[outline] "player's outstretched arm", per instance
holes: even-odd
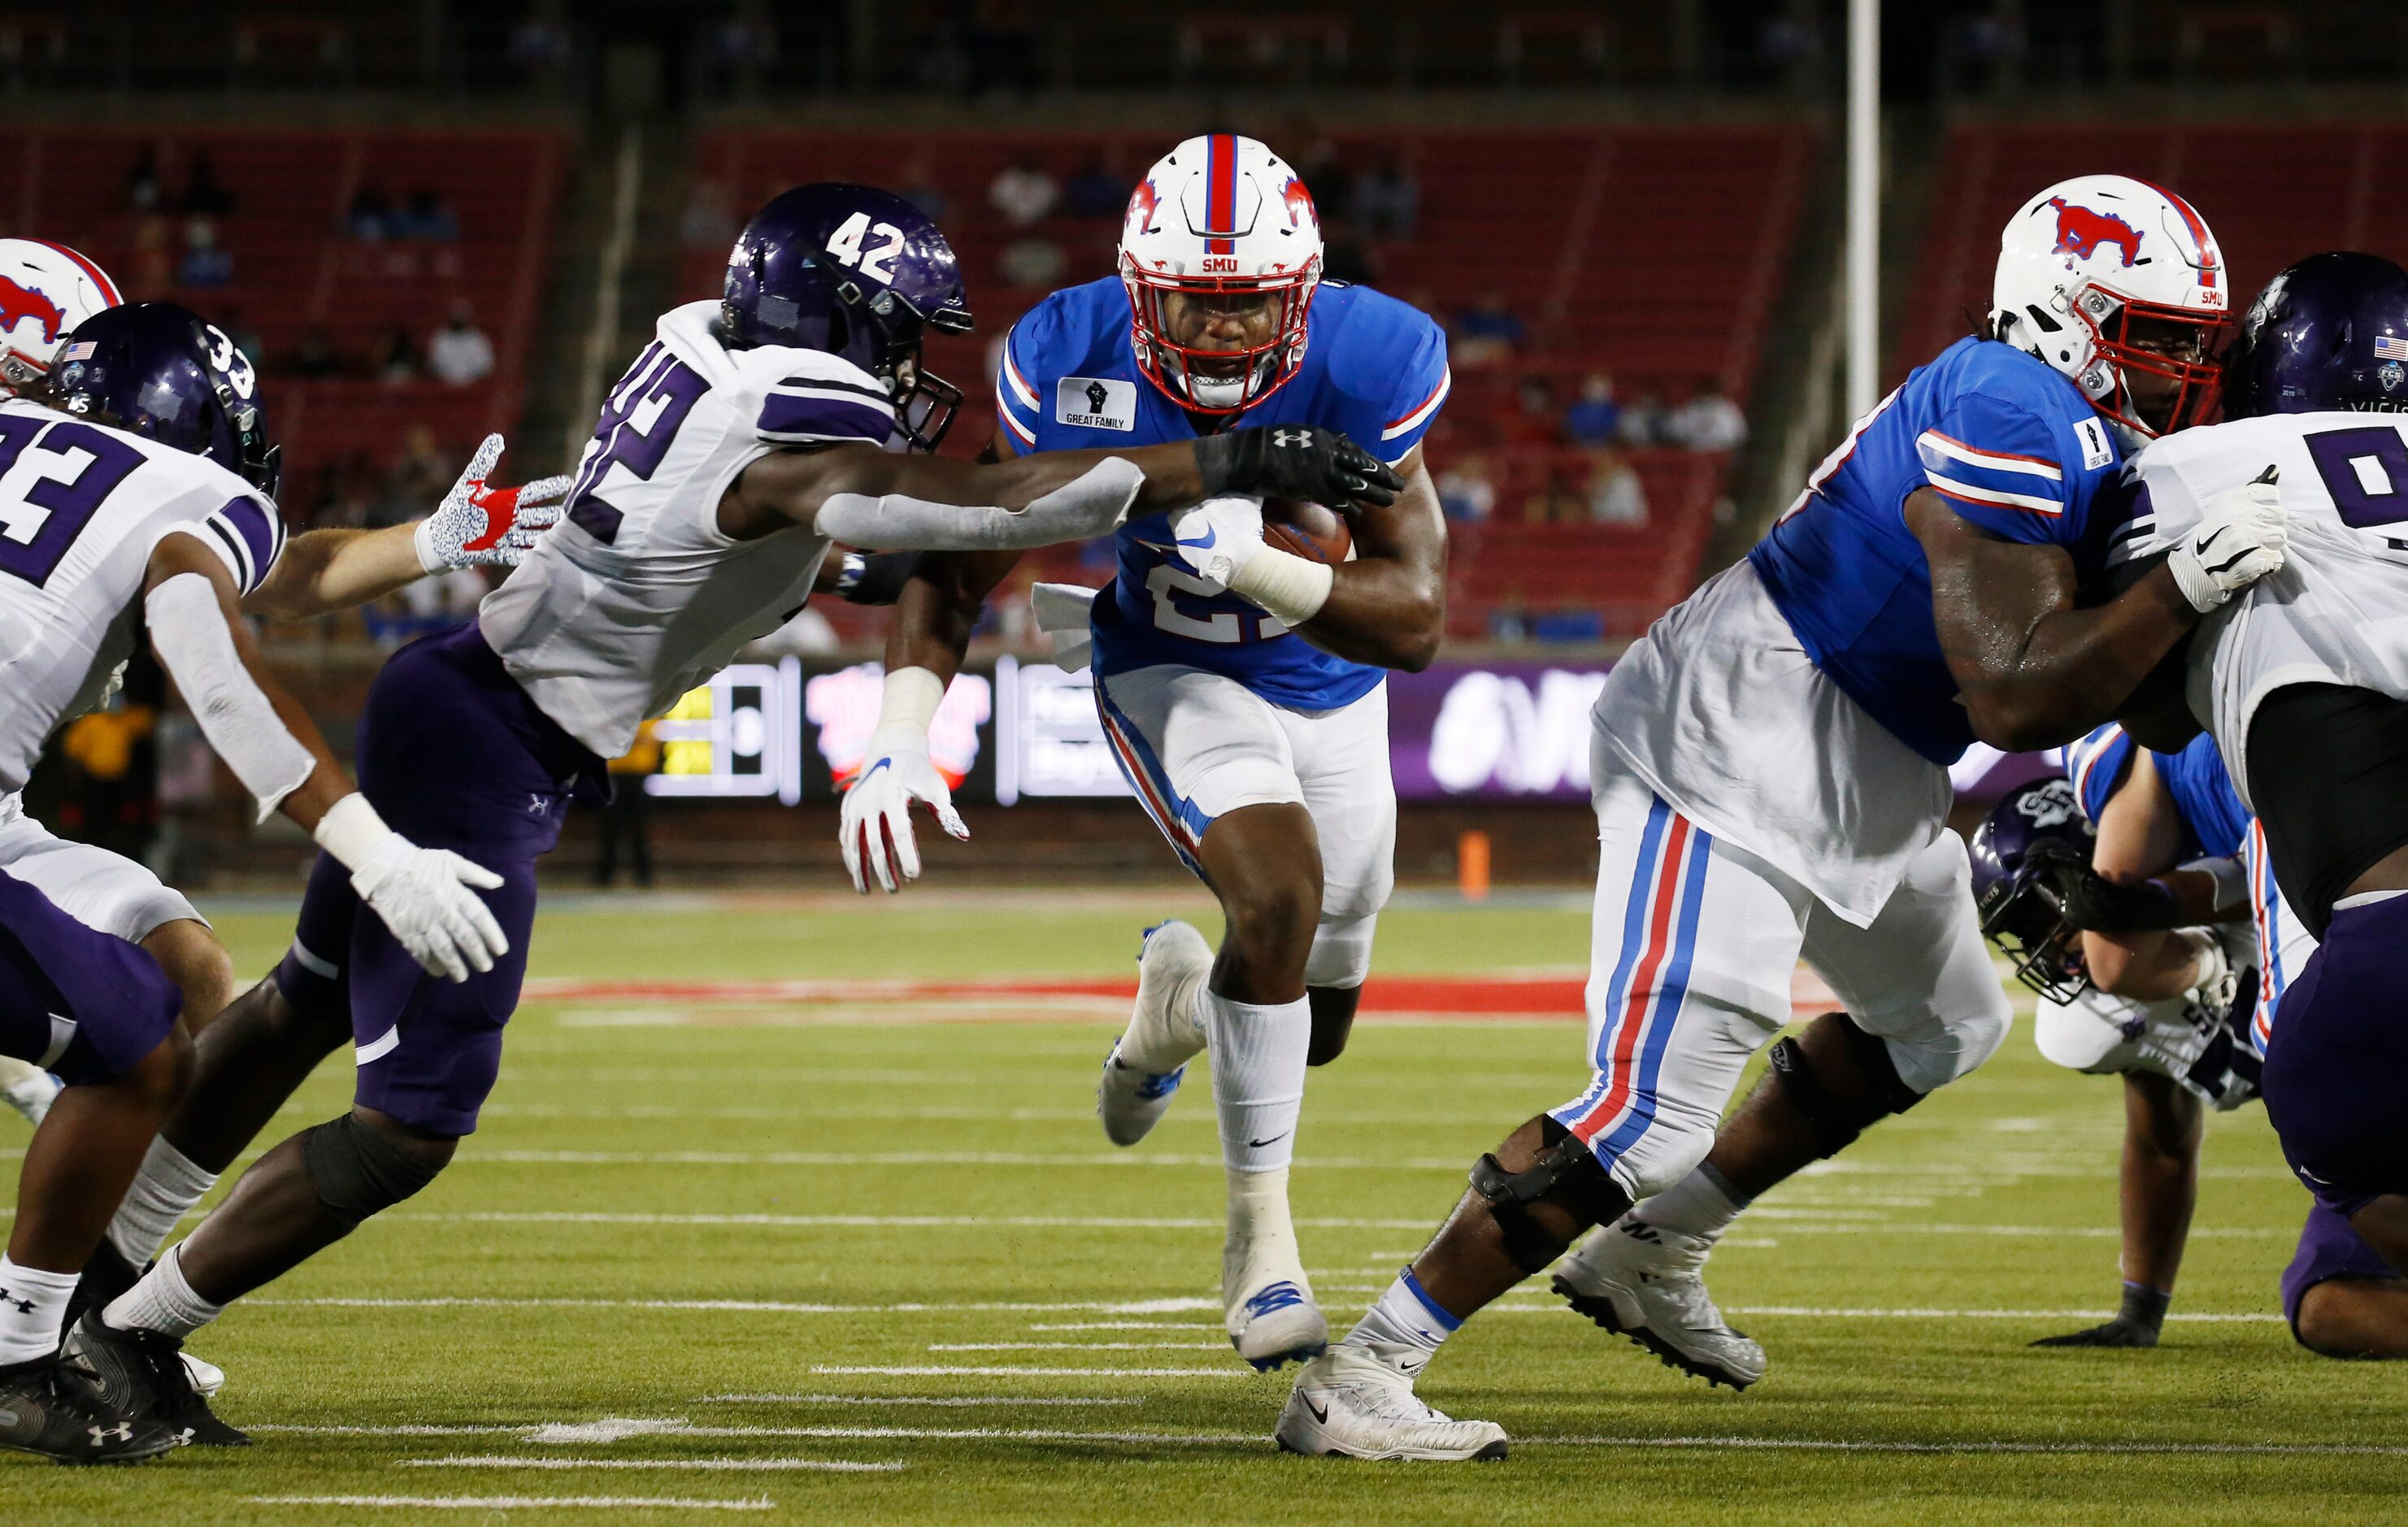
[[[2197,536],[2135,582],[2102,605],[2076,609],[2075,569],[2070,554],[2059,545],[2005,540],[1965,520],[1932,488],[1920,488],[1907,497],[1903,514],[1929,560],[1937,635],[1978,738],[2009,752],[2062,744],[2112,718],[2204,612],[2282,564],[2285,529],[2269,483],[2236,491],[2213,502]]]
[[[771,454],[747,468],[722,500],[718,521],[723,533],[746,540],[797,523],[847,544],[882,550],[1008,551],[1088,539],[1112,531],[1126,516],[1185,507],[1216,494],[1240,493],[1310,498],[1335,504],[1391,502],[1399,484],[1391,469],[1334,431],[1290,427],[1234,431],[1204,439],[1112,452],[1069,450],[987,464],[896,454],[862,445]]]
[[[2229,964],[2221,945],[2200,928],[2244,908],[2220,908],[2216,878],[2199,870],[2172,868],[2181,852],[2183,827],[2178,807],[2147,751],[2136,749],[2128,775],[2102,810],[2088,865],[2065,865],[2057,888],[2069,918],[2081,933],[2086,968],[2100,990],[2140,1001],[2171,1000],[2222,977]]]
[[[351,872],[354,887],[430,972],[464,980],[470,969],[486,972],[509,945],[475,890],[499,887],[500,877],[450,852],[420,848],[386,826],[337,762],[315,724],[267,670],[240,615],[236,582],[219,556],[193,534],[176,532],[164,537],[151,555],[146,579],[145,612],[155,655],[187,702],[208,742],[257,800],[261,819],[280,810]]]
[[[282,622],[313,618],[367,603],[427,576],[471,566],[516,567],[541,533],[556,524],[573,479],[564,476],[546,477],[515,488],[490,487],[488,480],[505,447],[502,435],[490,434],[433,514],[423,520],[373,530],[321,529],[293,537],[268,576],[241,602],[244,612]]]

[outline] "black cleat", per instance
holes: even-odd
[[[89,1371],[103,1401],[134,1416],[164,1425],[183,1441],[197,1446],[249,1447],[253,1439],[217,1418],[194,1388],[181,1358],[181,1338],[146,1330],[122,1330],[107,1325],[99,1309],[93,1309],[69,1332],[65,1356]]]
[[[105,1235],[85,1265],[66,1305],[63,1330],[72,1331],[87,1309],[105,1307],[132,1288],[147,1269],[135,1267]]]
[[[0,1367],[0,1446],[73,1464],[141,1463],[182,1445],[180,1431],[161,1422],[129,1417],[103,1401],[88,1376],[57,1356],[32,1361]]]

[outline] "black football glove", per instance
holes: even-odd
[[[2082,1331],[2037,1340],[2029,1345],[2038,1347],[2104,1347],[2143,1348],[2155,1347],[2160,1333],[2157,1327],[2141,1320],[2120,1316],[2100,1325]]]
[[[841,552],[827,590],[847,602],[864,606],[891,606],[896,602],[919,561],[919,552],[877,553]]]
[[[2028,857],[2041,871],[2067,922],[2080,930],[2110,933],[2172,929],[2181,923],[2172,892],[2154,879],[2128,885],[2112,882],[2097,874],[2080,851],[2068,844],[2049,843],[2035,845]]]
[[[1207,497],[1231,493],[1317,502],[1336,507],[1342,512],[1354,504],[1392,505],[1402,483],[1394,471],[1342,434],[1314,426],[1275,425],[1235,429],[1197,439],[1194,450]]]

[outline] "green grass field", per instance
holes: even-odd
[[[1704,1389],[1528,1290],[1468,1325],[1433,1364],[1422,1390],[1443,1409],[1501,1421],[1516,1440],[1499,1465],[1366,1465],[1280,1456],[1268,1437],[1289,1381],[1246,1372],[1217,1329],[1222,1183],[1208,1098],[1196,1084],[1143,1147],[1114,1151],[1089,1116],[1094,1068],[1121,1020],[1101,999],[979,1006],[802,994],[711,1002],[610,993],[603,982],[1129,975],[1138,922],[1175,910],[1217,926],[1194,892],[611,901],[568,899],[544,914],[532,959],[538,978],[597,984],[523,1009],[484,1127],[436,1186],[200,1334],[194,1349],[229,1370],[221,1413],[260,1438],[248,1451],[187,1450],[137,1471],[71,1471],[0,1456],[0,1522],[457,1521],[511,1503],[510,1522],[775,1520],[847,1521],[1836,1521],[2375,1520],[2401,1514],[2408,1393],[2397,1370],[2317,1361],[2294,1347],[2275,1315],[2275,1285],[2304,1209],[2258,1109],[2211,1121],[2197,1230],[2165,1345],[2151,1352],[2034,1352],[2025,1344],[2103,1310],[2114,1294],[2117,1085],[2046,1066],[2021,1026],[1994,1064],[1758,1204],[1716,1257],[1716,1294],[1773,1355],[1770,1377],[1743,1397]],[[1312,1086],[1294,1187],[1308,1264],[1334,1324],[1343,1330],[1451,1204],[1475,1155],[1582,1083],[1578,1016],[1553,1022],[1372,1022]],[[1404,907],[1383,920],[1380,970],[1389,974],[1580,966],[1588,932],[1578,902],[1472,910]],[[265,969],[290,934],[289,916],[240,910],[220,919],[242,970]],[[294,1102],[280,1134],[336,1114],[350,1095],[339,1060]],[[0,1119],[0,1151],[21,1155],[24,1130]]]

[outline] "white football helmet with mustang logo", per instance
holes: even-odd
[[[122,296],[115,282],[93,261],[66,246],[36,238],[0,238],[0,386],[12,393],[30,386],[46,373],[66,336],[92,314],[122,304]]]
[[[1259,401],[1295,374],[1304,356],[1308,310],[1324,265],[1322,233],[1312,197],[1294,170],[1258,140],[1225,133],[1188,138],[1154,166],[1130,197],[1120,244],[1120,272],[1131,304],[1135,356],[1142,372],[1175,403],[1197,413],[1235,414]],[[1201,344],[1192,310],[1175,301],[1168,323],[1164,299],[1183,294],[1188,299],[1242,308],[1254,314],[1243,340]]]
[[[1990,316],[1995,337],[2040,358],[2073,381],[2105,417],[2150,438],[2200,422],[2218,396],[2220,341],[2232,325],[2229,278],[2214,237],[2198,212],[2181,196],[2143,181],[2116,175],[2086,175],[2061,181],[2032,197],[2003,230]],[[2135,398],[2135,374],[2148,378]]]

